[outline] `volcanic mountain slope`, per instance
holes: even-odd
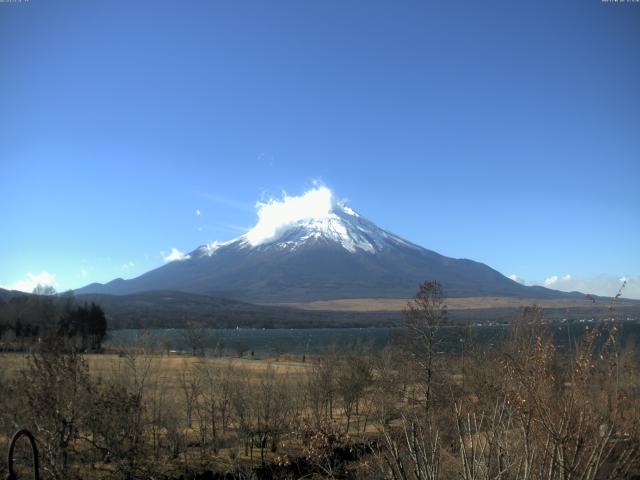
[[[527,287],[513,281],[486,265],[471,260],[449,258],[416,245],[378,227],[343,204],[335,202],[329,189],[318,188],[305,195],[316,195],[305,203],[277,211],[278,221],[274,222],[269,208],[277,206],[265,203],[256,226],[245,234],[228,242],[203,245],[181,258],[130,280],[117,279],[105,284],[90,284],[76,292],[83,293],[128,294],[152,290],[173,290],[266,303],[291,302],[353,298],[406,298],[414,295],[420,282],[433,279],[441,281],[448,296],[457,297],[499,296],[537,298],[565,298],[579,294],[569,294],[540,287]]]

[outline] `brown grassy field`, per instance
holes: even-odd
[[[151,351],[144,347],[115,353],[83,355],[77,364],[70,352],[47,356],[12,353],[0,354],[0,384],[8,394],[0,397],[0,450],[5,450],[8,437],[21,425],[28,425],[50,453],[41,460],[52,469],[63,451],[69,454],[68,478],[194,478],[196,472],[234,472],[235,478],[252,478],[260,466],[276,469],[284,465],[305,465],[315,476],[292,471],[268,478],[307,478],[402,479],[388,469],[395,461],[443,466],[442,478],[461,478],[470,461],[477,466],[495,464],[495,451],[503,452],[515,477],[522,459],[540,467],[551,464],[550,452],[571,453],[571,470],[600,472],[591,479],[626,478],[638,472],[640,461],[640,412],[636,406],[639,391],[637,351],[619,348],[616,326],[608,324],[586,336],[570,353],[555,349],[539,310],[531,309],[511,330],[509,341],[490,352],[470,347],[463,357],[434,354],[439,347],[423,317],[412,317],[415,335],[401,346],[380,351],[357,350],[340,353],[327,352],[302,362],[300,357],[261,358],[199,357]],[[74,425],[72,442],[59,446],[56,427]],[[460,447],[474,448],[475,443],[492,444],[476,458],[461,454]],[[611,453],[601,459],[592,453],[605,449]],[[37,369],[29,369],[30,361],[40,358]],[[363,447],[364,456],[347,456]],[[423,449],[419,460],[412,453],[414,448]],[[548,432],[557,425],[564,430]],[[0,464],[0,479],[6,473]]]
[[[296,378],[312,367],[311,363],[298,361],[288,357],[283,357],[279,360],[272,358],[251,359],[247,358],[223,357],[200,357],[182,354],[145,354],[144,359],[149,362],[150,371],[157,376],[165,387],[171,390],[177,388],[177,378],[185,369],[189,370],[202,363],[216,367],[225,368],[236,368],[248,371],[258,376],[270,369],[279,376],[290,378]],[[90,373],[95,377],[109,378],[122,372],[122,370],[128,367],[128,356],[112,353],[105,354],[88,354],[84,356],[88,364]],[[0,353],[0,363],[4,377],[13,377],[20,370],[27,366],[27,355],[23,353]]]
[[[311,362],[304,363],[289,357],[255,359],[227,357],[199,357],[191,355],[141,352],[131,352],[124,354],[110,353],[84,355],[90,375],[94,381],[145,383],[145,396],[172,406],[177,415],[178,429],[185,445],[197,444],[199,439],[196,415],[194,410],[193,426],[189,428],[185,406],[185,388],[204,369],[233,372],[234,380],[244,377],[255,388],[259,388],[259,382],[270,374],[275,374],[276,382],[281,382],[290,390],[302,384],[306,375],[313,367]],[[253,464],[249,459],[259,458],[260,450],[256,445],[251,448],[248,456],[238,456],[237,433],[233,429],[219,437],[220,447],[214,456],[210,456],[207,467],[223,471],[238,467],[239,463]],[[0,380],[8,381],[19,376],[20,371],[28,369],[28,353],[0,353]],[[91,470],[81,469],[88,478],[106,478],[113,474],[111,465],[97,464]],[[196,447],[184,449],[180,456],[185,465],[199,465],[201,452]],[[9,431],[0,435],[0,449],[6,449]],[[301,454],[298,444],[288,444],[287,449],[289,453]],[[265,457],[272,462],[279,455],[268,451]],[[165,460],[166,464],[163,469],[170,474],[173,468],[171,462]],[[146,381],[134,380],[135,376],[146,377]],[[152,407],[149,400],[146,408],[150,411]],[[206,387],[200,383],[200,388],[203,392]],[[340,419],[340,415],[336,412],[336,419]]]
[[[554,299],[550,300],[526,298],[492,297],[468,297],[464,298],[447,298],[447,306],[449,310],[489,309],[498,308],[519,308],[529,305],[536,304],[543,308],[587,309],[593,307],[593,302],[588,299]],[[285,306],[314,311],[342,311],[365,312],[399,312],[406,308],[409,299],[369,298],[343,299],[318,301],[303,303],[281,303],[276,305]],[[624,301],[620,301],[619,305],[625,305]]]

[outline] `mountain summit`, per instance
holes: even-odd
[[[539,287],[525,287],[485,265],[471,260],[449,258],[409,242],[377,226],[334,198],[330,190],[324,187],[316,187],[300,197],[286,197],[282,200],[258,204],[258,223],[244,235],[224,243],[214,242],[200,246],[187,255],[176,255],[174,261],[131,280],[118,279],[106,284],[92,284],[76,291],[82,293],[128,294],[151,290],[172,290],[229,297],[248,301],[269,303],[354,298],[406,298],[412,296],[421,282],[433,279],[442,282],[447,295],[454,297],[497,296],[544,298],[565,297],[571,295]]]
[[[234,245],[239,248],[258,249],[262,251],[283,250],[291,251],[313,245],[331,245],[342,248],[351,254],[364,253],[374,254],[390,249],[401,247],[420,248],[378,227],[358,214],[346,205],[333,202],[329,190],[322,188],[310,192],[324,208],[317,208],[315,201],[307,202],[314,207],[306,211],[303,205],[288,209],[282,208],[280,204],[265,204],[260,211],[263,212],[257,225],[244,235],[225,243],[214,242],[200,247],[189,256],[199,257],[212,255],[222,247]],[[276,211],[269,212],[270,208]]]

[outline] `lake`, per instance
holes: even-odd
[[[259,356],[278,354],[318,354],[333,348],[341,352],[357,348],[371,348],[381,349],[398,339],[403,334],[403,329],[396,327],[388,328],[327,328],[305,329],[209,329],[196,332],[179,329],[135,330],[111,330],[105,346],[114,348],[132,346],[140,343],[181,352],[191,351],[189,336],[196,333],[207,349],[213,349],[217,345],[222,345],[224,354],[233,355],[241,351]],[[469,327],[442,327],[438,334],[439,340],[438,350],[444,353],[454,353],[461,352],[465,342],[473,341],[477,345],[490,346],[501,341],[507,331],[507,325],[478,325]],[[586,328],[600,328],[607,323],[601,322],[577,321],[573,322],[551,324],[551,328],[557,347],[564,349],[571,343],[575,342]],[[622,344],[640,343],[640,322],[636,321],[616,323],[620,329],[619,339]]]

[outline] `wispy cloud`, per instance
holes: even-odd
[[[251,228],[249,227],[244,227],[239,225],[231,224],[223,224],[222,227],[227,229],[230,230],[245,233]]]
[[[24,292],[32,292],[36,286],[40,285],[45,286],[51,286],[59,290],[59,283],[55,275],[42,270],[40,274],[35,274],[28,272],[25,277],[8,286],[0,286],[0,288],[11,290],[16,290]]]
[[[133,262],[127,262],[122,265],[122,268],[126,270],[131,268],[135,266],[135,263]]]
[[[197,216],[201,216],[202,214],[201,210],[200,209],[196,209],[195,211],[195,215]]]
[[[179,250],[177,248],[173,247],[168,255],[163,257],[164,262],[167,263],[175,261],[181,261],[186,260],[190,258],[190,256],[185,254]],[[161,255],[164,255],[164,252],[161,252]]]
[[[198,227],[198,231],[214,231],[225,230],[243,233],[245,233],[250,230],[251,227],[243,226],[234,224],[224,223],[211,222],[207,222],[207,224],[201,227]]]
[[[242,202],[232,199],[221,196],[211,194],[203,192],[194,192],[200,197],[214,202],[237,210],[248,211],[254,212],[253,205]]]
[[[259,152],[257,156],[257,160],[261,163],[265,164],[270,168],[274,166],[274,156],[265,152]]]

